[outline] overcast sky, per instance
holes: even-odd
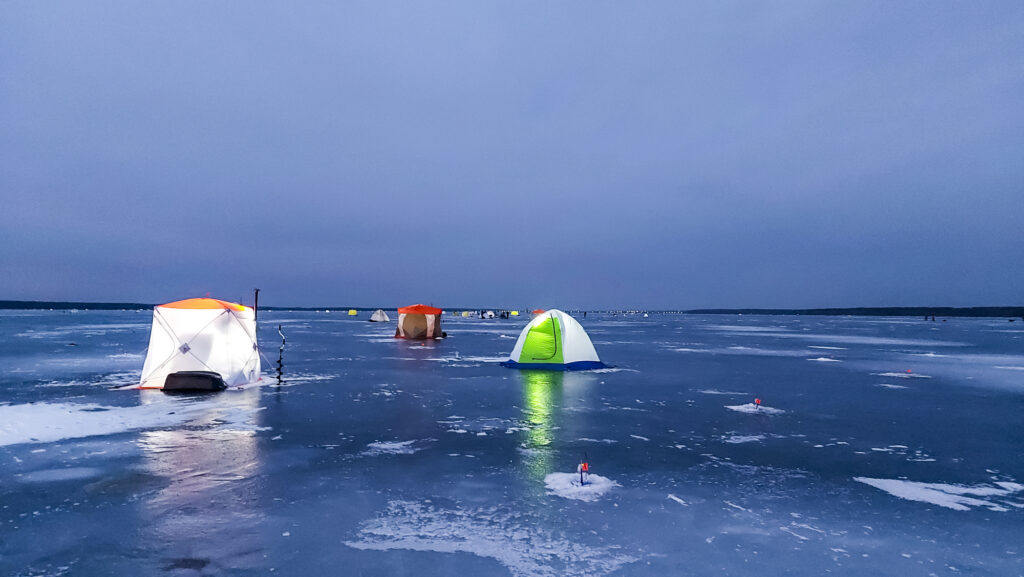
[[[0,299],[162,302],[201,294],[244,300],[257,285],[266,304],[384,306],[422,302],[443,306],[639,307],[654,308],[1024,304],[1024,2],[478,2],[4,2],[0,19]]]

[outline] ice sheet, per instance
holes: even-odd
[[[259,314],[271,375],[278,359],[276,324],[293,319],[283,357],[282,384],[204,396],[107,391],[108,384],[135,382],[148,332],[112,331],[86,339],[64,336],[58,316],[3,317],[0,430],[16,421],[17,440],[6,429],[0,448],[0,575],[271,574],[315,575],[330,566],[351,574],[482,575],[746,575],[753,569],[765,575],[946,575],[1018,575],[1024,555],[1018,543],[1024,516],[1024,490],[1005,494],[958,493],[949,487],[1009,491],[1021,478],[1020,391],[989,387],[996,380],[1019,382],[1023,365],[1019,336],[993,332],[991,321],[960,319],[937,325],[879,323],[859,318],[743,317],[735,322],[755,328],[726,335],[705,328],[726,318],[679,314],[634,326],[589,315],[586,328],[604,342],[601,357],[631,369],[584,375],[507,371],[488,361],[508,354],[514,322],[490,325],[505,332],[464,331],[458,323],[444,323],[453,339],[424,346],[395,340],[366,322],[268,310]],[[569,478],[579,458],[590,459],[619,484],[592,502],[549,493],[545,477],[560,470]],[[973,511],[898,498],[853,477],[947,486],[935,493]],[[970,342],[971,347],[879,346],[771,336],[771,332]],[[97,313],[87,321],[98,326],[136,321],[135,314]],[[49,338],[17,338],[15,333],[55,331]],[[723,354],[679,353],[670,347],[689,347]],[[802,362],[817,357],[843,359],[843,363]],[[757,396],[772,407],[745,406]],[[888,370],[900,376],[870,376]]]

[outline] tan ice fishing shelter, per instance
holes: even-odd
[[[442,338],[441,321],[442,309],[420,304],[414,305],[397,309],[398,315],[396,338],[411,339],[435,339]]]

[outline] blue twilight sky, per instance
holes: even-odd
[[[1024,1],[1004,2],[591,2],[23,2],[0,7],[0,298],[161,302],[208,293],[235,300],[259,285],[266,304],[375,306],[427,302],[442,306],[645,307],[649,308],[1024,304]]]

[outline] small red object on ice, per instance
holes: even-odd
[[[906,372],[907,374],[908,372],[908,374],[912,372],[911,369],[907,369]]]
[[[583,461],[578,465],[578,470],[580,477],[580,482],[581,486],[585,484],[584,474],[589,475],[589,462]]]
[[[756,399],[754,401],[756,405],[760,405],[762,401],[758,398],[754,398]]]

